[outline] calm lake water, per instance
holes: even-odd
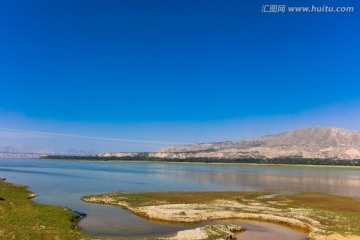
[[[194,226],[186,226],[171,224],[162,224],[149,222],[119,207],[84,203],[79,198],[84,195],[116,191],[162,191],[185,190],[221,190],[258,191],[273,191],[280,194],[291,194],[301,192],[321,192],[345,196],[360,198],[360,171],[354,170],[332,170],[246,166],[232,166],[201,164],[177,164],[114,162],[42,160],[28,160],[0,159],[0,177],[4,177],[10,182],[22,184],[30,186],[30,190],[41,195],[33,200],[42,203],[61,206],[86,212],[89,216],[81,221],[79,225],[83,231],[96,236],[111,236],[154,237],[168,235],[180,230],[194,228]],[[303,234],[296,237],[293,232],[285,228],[257,223],[240,223],[249,229],[248,234],[252,231],[260,234],[269,231],[274,231],[283,235],[290,231],[291,239],[305,239]],[[195,226],[206,225],[206,222]]]

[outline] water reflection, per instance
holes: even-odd
[[[146,191],[169,190],[230,190],[253,191],[275,191],[279,193],[320,192],[360,198],[360,171],[354,170],[336,170],[332,169],[326,170],[313,169],[240,166],[207,165],[197,164],[165,164],[110,162],[87,162],[32,160],[0,160],[0,175],[9,179],[24,181],[37,191],[52,191],[57,187],[66,193],[70,192],[93,193],[99,193],[107,191]],[[65,183],[70,183],[65,190],[61,185]]]
[[[265,240],[263,239],[270,240],[289,239],[294,240],[303,240],[307,239],[306,235],[302,233],[296,232],[293,231],[285,227],[268,224],[246,223],[241,223],[241,226],[247,229],[249,229],[248,230],[238,235],[236,239],[239,240]]]
[[[229,170],[225,169],[219,172],[197,171],[185,171],[182,169],[172,169],[158,176],[165,181],[172,181],[195,182],[199,184],[216,186],[221,185],[225,187],[236,186],[238,190],[245,191],[275,191],[281,194],[292,194],[302,192],[320,192],[338,195],[360,198],[360,172],[347,170],[327,170],[305,169],[278,169],[262,167],[242,167],[238,170]]]

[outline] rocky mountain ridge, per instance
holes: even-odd
[[[347,160],[360,159],[360,131],[351,131],[339,128],[318,126],[308,128],[295,130],[273,135],[264,136],[246,140],[194,144],[170,146],[161,148],[156,152],[145,154],[150,158],[168,158],[176,159],[199,158],[232,159],[260,158],[263,159],[288,158],[334,159],[342,159]],[[139,156],[139,153],[105,153],[96,155],[100,157],[134,157]]]

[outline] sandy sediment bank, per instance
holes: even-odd
[[[160,238],[160,240],[190,240],[209,239],[207,238],[216,239],[221,239],[219,240],[228,239],[235,239],[237,234],[241,233],[242,232],[246,230],[237,225],[231,224],[227,224],[225,225],[208,225],[203,227],[199,227],[194,229],[180,231],[175,234],[174,236],[168,237]]]
[[[319,223],[315,221],[297,213],[298,217],[301,218],[306,219],[308,223],[297,219],[284,216],[280,216],[273,213],[276,209],[255,204],[245,205],[233,201],[219,200],[215,201],[211,204],[168,204],[139,207],[132,207],[125,202],[118,201],[109,197],[97,198],[95,197],[83,199],[84,201],[96,203],[117,205],[128,209],[137,215],[149,219],[163,221],[183,223],[194,223],[203,221],[218,220],[231,219],[254,220],[280,224],[293,228],[308,232],[312,239],[316,236],[322,236],[322,230],[316,227]],[[238,210],[246,207],[248,211],[257,211],[261,210],[265,213],[244,213]]]
[[[317,240],[360,240],[360,236],[352,235],[345,235],[345,236],[338,234],[334,234],[327,236],[323,237],[319,237],[315,239]]]
[[[85,197],[81,199],[85,201],[96,203],[117,205],[128,209],[137,215],[148,219],[172,222],[187,223],[192,223],[204,221],[232,219],[249,220],[254,220],[278,224],[307,232],[309,237],[308,238],[312,240],[341,240],[345,239],[360,240],[359,236],[350,235],[344,236],[326,231],[324,226],[317,220],[313,218],[313,214],[311,209],[299,208],[282,208],[287,203],[279,201],[267,201],[266,203],[252,199],[245,199],[241,202],[232,200],[219,199],[205,203],[175,204],[170,204],[166,202],[153,202],[145,205],[135,206],[129,204],[124,197],[118,197],[114,194]],[[200,234],[201,231],[199,229],[194,232]],[[172,239],[183,239],[181,237]],[[183,233],[179,232],[179,236]]]

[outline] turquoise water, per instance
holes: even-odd
[[[82,230],[90,234],[100,236],[160,236],[170,234],[183,229],[195,227],[169,224],[152,223],[140,218],[129,212],[118,207],[85,203],[79,199],[84,195],[116,191],[161,191],[184,190],[228,190],[251,191],[273,191],[280,194],[285,194],[307,191],[327,193],[360,198],[360,171],[340,170],[327,170],[246,166],[233,166],[198,164],[171,164],[149,163],[74,161],[44,160],[28,160],[0,159],[0,177],[5,177],[7,181],[30,186],[30,190],[40,195],[34,201],[48,204],[57,205],[86,212],[90,215],[79,223]],[[255,229],[262,225],[252,224]]]

